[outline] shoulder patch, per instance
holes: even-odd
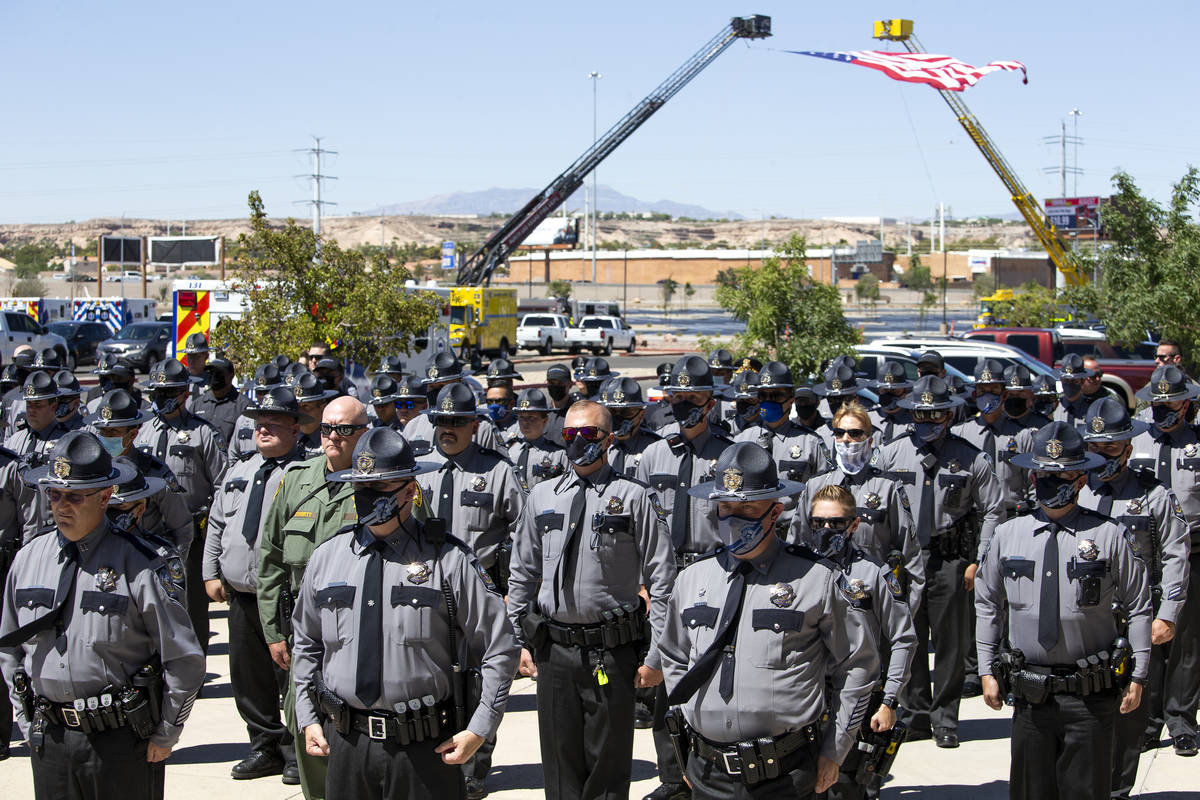
[[[1125,529],[1124,534],[1124,538],[1131,550],[1134,556],[1140,560],[1142,558],[1139,546],[1135,534],[1130,529]]]
[[[891,593],[894,599],[903,600],[903,590],[899,581],[894,572],[889,569],[884,569],[883,574],[884,582]]]
[[[648,494],[653,511],[661,522],[667,522],[667,513],[660,501],[656,492],[651,491]]]
[[[170,569],[165,563],[154,570],[154,575],[156,580],[162,588],[167,597],[176,603],[182,605],[182,598],[183,594],[181,586],[173,579]]]
[[[1172,511],[1178,519],[1183,520],[1184,518],[1183,510],[1176,494],[1173,490],[1168,490],[1168,492],[1170,499]]]
[[[898,499],[901,504],[906,510],[911,511],[911,504],[903,487],[898,481],[895,485]]]

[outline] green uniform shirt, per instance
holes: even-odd
[[[258,604],[266,642],[273,643],[285,640],[279,624],[279,608],[282,595],[286,592],[295,597],[308,562],[316,547],[337,533],[340,529],[357,521],[352,483],[326,483],[326,457],[321,455],[288,466],[262,526],[258,547]]]

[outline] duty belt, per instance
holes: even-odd
[[[784,758],[815,743],[817,736],[816,725],[808,725],[801,729],[775,737],[765,737],[753,740],[728,744],[719,744],[710,741],[690,729],[691,748],[696,755],[717,764],[727,775],[739,777],[748,784],[775,778],[785,773],[780,764]]]
[[[549,639],[558,644],[568,646],[609,649],[623,645],[641,641],[647,638],[645,613],[638,611],[602,623],[577,625],[569,625],[546,620],[545,625]]]
[[[438,738],[448,728],[453,710],[453,700],[447,700],[431,706],[424,706],[418,701],[418,708],[406,710],[403,714],[377,710],[367,711],[351,708],[347,709],[350,729],[367,734],[371,739],[381,741],[394,741],[404,746]]]
[[[123,727],[129,722],[115,695],[109,692],[98,696],[82,699],[69,703],[58,703],[39,696],[36,701],[36,707],[47,719],[50,723],[63,726],[86,733],[113,730]]]

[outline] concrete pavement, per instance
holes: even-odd
[[[303,797],[298,787],[283,786],[277,777],[234,782],[228,770],[247,753],[247,734],[232,701],[228,673],[228,639],[224,609],[213,605],[213,638],[208,665],[210,679],[188,722],[180,743],[168,761],[165,795],[173,800],[210,800],[215,797],[236,796],[238,800],[286,800]],[[1009,712],[990,712],[979,697],[963,702],[959,732],[964,744],[957,750],[939,750],[930,740],[903,745],[890,781],[884,785],[883,798],[930,798],[934,800],[1003,800],[1007,795]],[[513,800],[543,796],[535,704],[535,686],[528,678],[515,681],[500,733],[488,787],[494,800]],[[1179,758],[1167,746],[1143,756],[1138,781],[1139,797],[1156,800],[1181,800],[1200,797],[1200,758]],[[640,798],[657,785],[653,744],[649,730],[638,730],[635,737],[632,798]],[[32,798],[32,780],[24,746],[0,765],[0,798]]]

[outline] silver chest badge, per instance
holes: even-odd
[[[431,568],[425,562],[413,562],[406,566],[407,575],[409,580],[412,584],[419,585],[426,583],[429,579],[431,574]]]
[[[872,492],[865,497],[865,504],[868,509],[876,509],[880,507],[881,499],[879,494]]]
[[[1126,511],[1131,515],[1138,515],[1142,511],[1143,505],[1143,498],[1139,497],[1130,500],[1127,505]]]
[[[607,513],[611,515],[621,514],[624,510],[624,505],[622,499],[618,497],[611,497],[608,501],[606,508]]]
[[[791,459],[799,459],[802,454],[802,448],[798,445],[793,445],[789,451]]]
[[[863,599],[867,594],[866,590],[867,586],[864,580],[855,578],[846,582],[845,589],[846,596],[852,601],[858,601]]]
[[[483,491],[486,487],[486,483],[485,479],[481,476],[475,478],[472,484],[472,490],[478,492]]]
[[[953,473],[957,473],[961,469],[961,465],[959,461],[955,460],[950,460],[947,465],[949,472]]]
[[[1186,457],[1195,457],[1200,451],[1200,445],[1193,442],[1185,445],[1184,452]]]
[[[1096,560],[1099,554],[1099,548],[1094,540],[1085,539],[1080,541],[1077,548],[1080,557],[1087,561],[1092,561]]]
[[[775,606],[781,608],[788,608],[795,602],[796,596],[795,590],[791,585],[784,583],[778,583],[771,589],[769,597],[771,603]]]
[[[180,431],[178,435],[178,441],[182,443],[187,443],[191,439],[189,431]]]
[[[111,592],[116,588],[117,576],[114,568],[105,566],[100,568],[96,573],[95,578],[95,585],[97,590],[103,592]]]

